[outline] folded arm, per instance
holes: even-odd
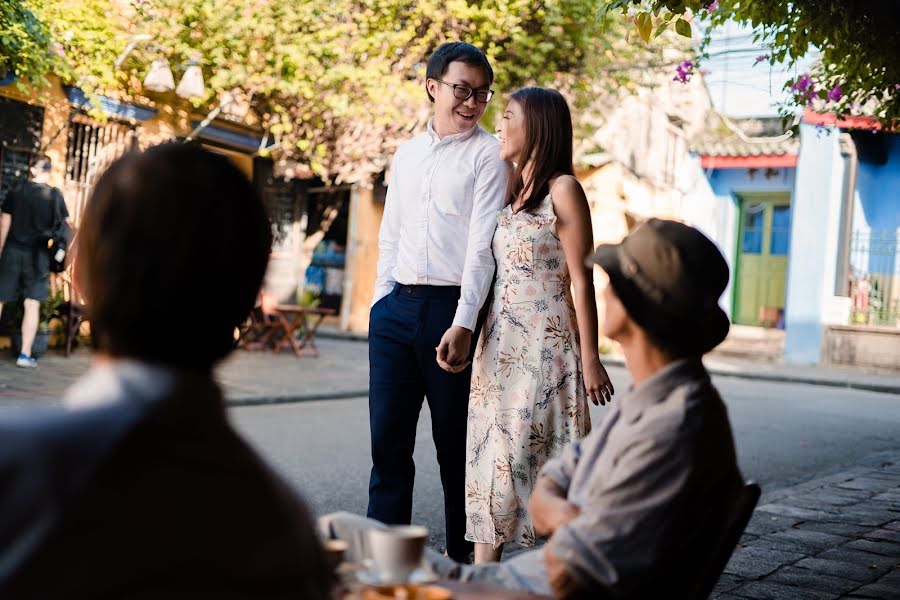
[[[614,590],[616,595],[641,597],[640,589],[656,575],[656,571],[666,558],[662,554],[667,530],[666,523],[677,517],[672,512],[688,478],[690,462],[674,436],[639,440],[623,451],[616,462],[617,468],[611,473],[597,474],[589,502],[581,506],[579,515],[557,529],[548,543],[545,557],[551,584],[557,597],[565,598],[599,590]]]

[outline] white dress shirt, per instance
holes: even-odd
[[[392,160],[391,173],[379,238],[379,258],[373,305],[391,291],[396,283],[408,285],[461,286],[461,295],[453,323],[473,331],[478,313],[488,293],[495,267],[491,246],[498,211],[503,207],[511,165],[499,158],[497,139],[477,125],[464,133],[439,138],[430,121],[427,131],[399,147]]]

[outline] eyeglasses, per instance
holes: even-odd
[[[453,88],[453,93],[456,98],[462,100],[467,100],[474,95],[477,102],[484,104],[488,103],[494,94],[493,90],[480,89],[476,90],[467,85],[450,83],[439,79],[433,79],[436,81]]]

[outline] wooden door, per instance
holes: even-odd
[[[773,327],[782,323],[785,303],[787,265],[790,242],[791,218],[790,198],[787,194],[773,195],[749,195],[742,198],[737,264],[735,280],[734,322],[740,324]]]

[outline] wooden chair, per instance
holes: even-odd
[[[66,312],[66,343],[65,356],[69,357],[72,351],[74,341],[77,339],[81,326],[87,319],[84,305],[76,300],[76,295],[72,289],[69,297],[68,308]]]
[[[250,350],[256,350],[268,347],[286,334],[285,327],[277,312],[277,298],[272,294],[262,291],[259,296],[259,304],[252,311],[247,321],[240,331],[238,346]]]
[[[73,350],[73,346],[76,341],[83,323],[88,321],[83,297],[79,292],[74,282],[75,263],[77,259],[77,228],[73,233],[68,247],[67,268],[58,276],[62,278],[67,305],[63,311],[65,319],[65,356],[69,357]]]
[[[747,482],[743,488],[736,503],[727,515],[725,526],[718,536],[710,536],[714,541],[711,551],[701,570],[691,594],[686,597],[698,600],[708,600],[717,582],[728,562],[738,542],[752,515],[761,494],[760,486],[753,482]]]

